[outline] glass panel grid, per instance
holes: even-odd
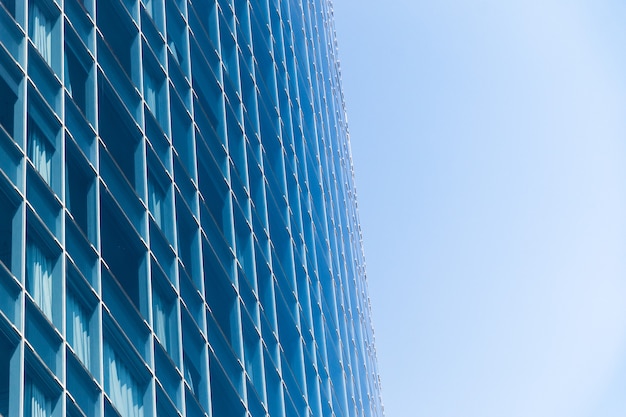
[[[347,131],[330,2],[326,0],[298,2],[267,0],[0,0],[0,102],[0,415],[125,417],[162,416],[383,416]]]

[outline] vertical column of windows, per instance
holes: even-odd
[[[319,264],[320,272],[321,300],[323,307],[324,315],[330,322],[330,326],[336,326],[336,319],[334,319],[334,314],[329,314],[327,308],[329,302],[334,312],[334,299],[333,282],[331,279],[331,273],[326,269],[330,266],[325,262]],[[311,121],[313,129],[313,135],[307,139],[314,145],[314,151],[318,158],[318,164],[321,168],[323,181],[328,178],[326,168],[325,154],[322,150],[321,139],[318,135],[322,134],[323,125],[320,126],[321,119],[316,117]],[[336,367],[334,358],[337,356],[334,353],[336,348],[332,338],[329,339],[324,336],[324,332],[322,329],[322,339],[324,342],[322,345],[323,362],[331,373],[322,375],[322,381],[330,385],[330,380],[334,379],[332,370]],[[324,197],[327,183],[320,181],[318,186],[314,187],[313,190],[320,193],[313,198],[316,203],[317,213],[321,213],[321,227],[316,230],[324,236],[329,236],[329,227],[324,214],[327,212]],[[323,109],[319,99],[322,93],[321,86],[316,82],[321,78],[318,73],[320,66],[315,64],[315,54],[319,51],[313,50],[310,56],[310,62],[313,63],[313,71],[310,77],[313,82],[313,93],[314,101],[312,109],[318,117]],[[334,398],[336,398],[336,394],[332,395],[327,391],[327,398],[328,404],[334,404]],[[334,412],[340,413],[340,408],[334,406]],[[326,244],[322,249],[327,251],[329,240]],[[320,327],[327,330],[327,325],[323,323]],[[332,251],[325,253],[332,254]],[[335,386],[336,382],[331,385]],[[338,385],[335,389],[339,389]]]
[[[225,96],[225,115],[230,174],[229,179],[230,186],[233,191],[231,212],[233,237],[232,247],[235,253],[236,263],[233,286],[235,290],[230,310],[230,342],[235,358],[245,366],[245,347],[243,325],[246,319],[240,294],[249,283],[254,263],[254,252],[250,227],[250,204],[247,190],[249,189],[247,171],[246,142],[243,123],[243,104],[241,100],[241,79],[240,48],[238,44],[237,33],[239,25],[232,2],[219,1],[219,40],[221,59],[223,66],[222,77]],[[247,398],[247,388],[244,379],[244,370],[238,366],[229,373],[238,395],[243,399]],[[233,393],[226,390],[225,401],[214,402],[214,411],[226,407],[233,408],[228,399]]]
[[[171,284],[161,278],[165,268],[170,282],[177,283],[176,266],[168,267],[169,250],[166,249],[166,257],[157,257],[155,262],[152,256],[162,255],[164,247],[175,242],[176,228],[171,220],[173,215],[171,184],[171,145],[169,123],[167,76],[167,64],[165,60],[165,45],[164,4],[163,0],[142,0],[139,4],[139,58],[135,69],[142,81],[139,83],[143,98],[141,125],[143,135],[148,141],[141,140],[141,156],[145,158],[145,165],[139,167],[146,186],[145,195],[139,193],[148,209],[148,228],[144,234],[150,249],[150,262],[146,262],[147,278],[144,289],[146,293],[145,302],[149,307],[145,313],[151,324],[151,330],[155,337],[149,337],[148,357],[147,362],[156,372],[158,384],[150,383],[147,392],[149,400],[155,401],[157,414],[169,415],[172,409],[181,406],[179,395],[180,379],[172,375],[171,358],[178,359],[170,320],[174,307],[171,296]]]
[[[206,210],[201,217],[203,228],[210,234],[218,238],[203,242],[204,264],[204,285],[210,313],[207,317],[209,333],[209,342],[217,352],[217,357],[211,355],[210,377],[211,409],[215,415],[225,412],[231,415],[238,415],[241,409],[232,400],[243,393],[240,380],[243,370],[230,359],[238,356],[241,349],[241,336],[239,326],[239,305],[233,285],[236,281],[233,256],[224,251],[228,246],[235,248],[233,228],[233,205],[229,191],[230,167],[226,158],[232,127],[227,123],[233,112],[232,104],[224,100],[222,77],[223,72],[219,62],[219,52],[216,56],[213,51],[225,51],[224,39],[217,35],[229,32],[221,11],[214,2],[197,2],[195,10],[190,12],[191,28],[195,35],[191,58],[192,76],[194,87],[199,94],[194,104],[194,116],[200,127],[195,133],[198,151],[198,177],[201,200]],[[214,223],[222,231],[217,236],[212,233]],[[226,375],[220,369],[228,363],[232,365]],[[197,41],[210,47],[201,51],[197,48]],[[221,331],[214,327],[214,318],[219,323]],[[213,259],[214,251],[225,254]],[[233,80],[224,76],[231,89]],[[199,25],[203,25],[201,30],[193,30]],[[201,24],[198,18],[202,19],[207,23]],[[208,75],[202,75],[202,67]]]
[[[307,156],[307,144],[312,139],[305,134],[306,129],[303,115],[308,113],[307,108],[302,105],[308,102],[308,92],[302,81],[305,73],[310,80],[309,66],[301,64],[309,62],[308,52],[305,48],[301,53],[295,68],[297,83],[292,83],[297,95],[298,111],[297,116],[299,132],[299,139],[295,142],[299,176],[305,184],[305,188],[302,192],[302,206],[303,248],[303,254],[307,277],[312,279],[306,279],[305,290],[301,291],[308,314],[305,314],[309,331],[304,335],[308,345],[306,363],[306,375],[308,398],[308,402],[314,414],[322,414],[322,398],[320,384],[319,369],[324,365],[318,359],[318,349],[325,350],[325,345],[319,337],[319,324],[313,319],[322,312],[314,305],[315,297],[315,288],[311,288],[317,274],[316,249],[313,236],[314,230],[311,202],[310,185],[317,181],[315,177],[309,177],[310,167],[309,156]],[[294,8],[293,14],[303,13],[300,8]]]
[[[206,348],[202,334],[206,332],[203,301],[200,295],[204,292],[203,267],[200,257],[203,248],[198,221],[198,206],[196,190],[196,150],[194,132],[189,113],[193,114],[194,107],[191,102],[189,69],[192,65],[186,22],[187,7],[185,3],[169,1],[165,5],[166,14],[168,62],[171,81],[169,98],[171,135],[173,147],[173,170],[175,183],[179,184],[174,197],[179,279],[182,303],[180,312],[182,365],[184,387],[182,392],[187,416],[199,415],[210,408],[208,388]]]
[[[264,357],[265,381],[265,389],[267,397],[267,406],[270,413],[278,416],[285,415],[285,399],[280,379],[281,367],[280,347],[277,339],[279,328],[278,318],[280,313],[276,305],[277,299],[275,273],[277,265],[272,242],[274,238],[273,230],[280,230],[280,212],[275,209],[275,200],[270,190],[275,187],[266,178],[276,178],[275,172],[280,166],[267,155],[280,156],[278,144],[278,119],[276,111],[276,83],[275,64],[272,57],[272,35],[270,22],[268,18],[270,5],[266,2],[261,2],[257,8],[253,6],[254,16],[251,20],[252,44],[256,59],[254,68],[255,82],[259,92],[259,137],[263,146],[259,158],[260,164],[263,168],[263,179],[261,183],[261,196],[267,208],[263,214],[263,220],[268,239],[266,257],[267,266],[259,271],[259,291],[266,316],[261,327],[261,333],[267,347]]]
[[[289,222],[292,238],[291,250],[293,259],[293,268],[291,273],[294,277],[294,288],[297,298],[295,322],[300,334],[297,342],[291,349],[289,360],[290,366],[296,378],[297,388],[291,388],[302,392],[301,396],[306,402],[300,403],[298,396],[291,396],[297,408],[303,412],[309,401],[308,394],[305,364],[304,336],[307,332],[306,325],[307,304],[306,295],[307,277],[304,268],[304,254],[302,248],[302,213],[300,205],[300,195],[301,191],[298,175],[298,161],[295,153],[298,141],[302,140],[297,136],[299,113],[296,109],[299,102],[296,82],[297,78],[297,69],[295,65],[294,43],[301,36],[295,37],[293,31],[293,23],[300,27],[294,18],[297,14],[297,8],[290,4],[284,4],[282,15],[291,17],[284,26],[284,50],[286,73],[284,88],[279,89],[282,119],[285,120],[283,141],[285,149],[285,164],[289,173],[286,178],[287,192],[290,210]]]

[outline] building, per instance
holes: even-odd
[[[0,414],[4,416],[55,417],[231,416],[235,417],[382,416],[382,411],[347,133],[330,2],[321,0],[0,0]]]

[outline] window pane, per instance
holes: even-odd
[[[52,55],[52,38],[51,33],[52,25],[50,19],[47,17],[38,4],[34,2],[30,4],[29,35],[41,55],[48,64],[51,65]]]
[[[156,82],[150,73],[146,71],[144,74],[144,94],[145,100],[147,105],[155,116],[158,117],[157,104],[157,99]]]
[[[27,147],[28,155],[34,166],[46,183],[51,184],[51,171],[52,155],[53,151],[49,143],[40,129],[31,121],[28,127],[28,140]]]
[[[83,363],[87,369],[90,369],[90,353],[89,344],[88,321],[88,317],[85,311],[82,307],[76,300],[72,294],[68,292],[67,303],[67,320],[68,336],[69,342],[78,357]]]
[[[27,288],[33,298],[42,311],[52,320],[52,260],[46,256],[40,248],[31,242],[27,244],[26,260]]]
[[[148,182],[148,202],[149,208],[156,222],[163,231],[165,232],[163,225],[164,220],[163,216],[164,206],[165,193],[160,185],[156,181],[156,180],[149,175]]]
[[[167,307],[162,299],[155,291],[153,300],[154,304],[154,331],[157,337],[165,348],[168,350],[168,341],[169,339],[167,321]]]
[[[109,345],[105,343],[104,348],[105,382],[105,389],[115,407],[122,417],[143,417],[143,401],[137,384],[127,367],[123,364]]]
[[[49,417],[51,414],[51,405],[49,400],[37,386],[31,382],[27,382],[25,393],[25,406],[26,416],[33,417]]]

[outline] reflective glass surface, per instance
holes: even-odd
[[[323,0],[0,0],[0,416],[58,417],[229,416],[238,417],[383,416],[348,137],[330,2]]]

